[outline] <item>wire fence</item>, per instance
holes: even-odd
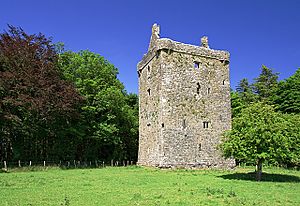
[[[73,160],[65,161],[30,161],[32,160],[27,161],[23,161],[19,160],[20,161],[4,161],[0,162],[0,170],[2,167],[2,170],[6,171],[10,168],[14,168],[33,167],[51,167],[72,168],[101,168],[109,166],[114,167],[121,167],[131,166],[136,164],[136,162],[131,160],[114,160],[106,161],[102,160],[86,161]]]

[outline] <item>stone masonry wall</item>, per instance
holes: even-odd
[[[159,26],[153,25],[152,34],[148,52],[138,65],[139,85],[139,104],[140,108],[139,117],[140,121],[139,154],[138,164],[144,165],[164,167],[182,166],[187,167],[230,167],[234,166],[234,159],[224,160],[216,147],[220,141],[221,135],[224,131],[231,128],[230,86],[229,81],[229,52],[213,50],[208,48],[207,38],[202,39],[202,47],[184,44],[167,39],[159,39]]]

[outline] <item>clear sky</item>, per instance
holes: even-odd
[[[67,50],[78,51],[87,49],[103,56],[119,69],[119,78],[125,85],[126,91],[138,93],[138,86],[136,65],[147,51],[151,33],[151,27],[153,23],[158,23],[161,27],[161,37],[166,37],[178,41],[191,44],[199,45],[201,36],[208,35],[210,48],[226,50],[231,53],[230,73],[232,89],[243,77],[251,80],[259,74],[259,70],[262,64],[272,68],[280,74],[280,80],[289,77],[300,67],[300,0],[193,0],[186,0],[182,1],[176,0],[153,0],[149,1],[137,0],[44,0],[0,0],[0,31],[7,29],[7,24],[21,27],[28,33],[36,33],[41,32],[49,37],[53,37],[53,42],[64,42]]]

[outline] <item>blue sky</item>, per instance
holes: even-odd
[[[161,27],[161,37],[167,37],[180,42],[199,45],[201,36],[208,35],[210,48],[228,50],[231,54],[230,72],[232,89],[243,77],[251,80],[259,75],[261,64],[265,65],[280,73],[280,80],[292,75],[300,66],[300,0],[253,0],[249,1],[235,0],[203,0],[195,1],[187,0],[181,1],[177,0],[169,1],[117,0],[51,0],[0,0],[0,31],[7,29],[7,24],[21,27],[28,33],[36,33],[41,32],[49,37],[53,37],[53,42],[64,42],[67,49],[74,51],[87,50],[98,53],[107,59],[119,69],[119,78],[124,84],[127,91],[137,93],[138,89],[136,66],[138,62],[147,51],[151,33],[151,27],[153,23],[158,23]]]

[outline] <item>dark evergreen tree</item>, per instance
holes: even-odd
[[[274,92],[276,91],[278,84],[277,79],[278,81],[278,73],[273,73],[273,70],[263,65],[261,69],[261,73],[256,79],[255,77],[255,81],[253,85],[254,91],[258,96],[259,98],[259,100],[268,101],[273,98]]]

